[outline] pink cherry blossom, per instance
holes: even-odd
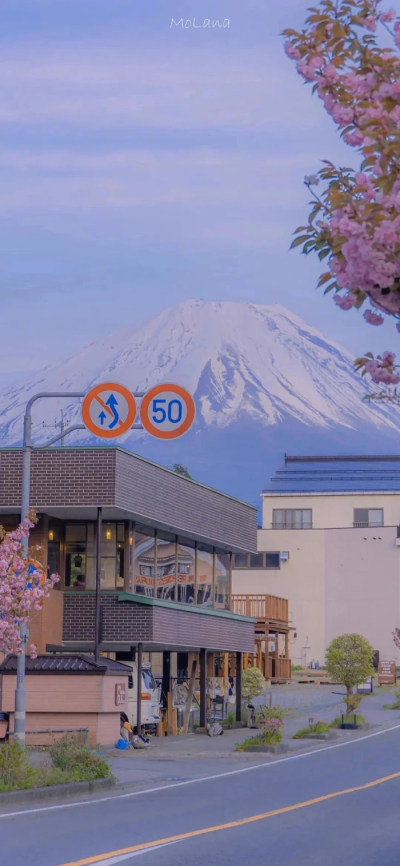
[[[299,50],[289,42],[285,42],[284,47],[284,49],[287,55],[290,59],[298,60],[301,56]]]
[[[380,314],[376,314],[371,311],[369,309],[364,312],[364,317],[369,324],[377,326],[382,325],[384,320],[383,318]]]
[[[396,16],[396,10],[392,9],[386,12],[382,12],[379,16],[381,21],[388,23],[392,22]]]
[[[359,150],[362,164],[358,170],[337,168],[329,161],[319,173],[320,188],[317,201],[313,201],[307,239],[325,256],[331,273],[334,302],[345,311],[369,300],[374,309],[367,309],[364,316],[368,323],[378,326],[385,320],[382,314],[395,317],[397,330],[400,331],[400,160],[398,142],[400,127],[400,59],[396,51],[400,46],[400,18],[393,9],[379,11],[385,0],[339,0],[331,7],[320,0],[319,9],[313,8],[301,32],[286,31],[287,40],[296,51],[297,70],[321,100],[346,144]],[[365,360],[365,369],[375,381],[391,384],[398,383],[398,376],[391,367],[393,358],[390,353],[370,364]],[[342,40],[332,53],[332,34],[339,24],[342,29]],[[315,13],[320,11],[325,19],[323,28],[315,22]],[[392,48],[385,48],[388,30],[393,38]],[[383,23],[385,28],[383,41],[378,34],[378,25]]]
[[[47,576],[44,569],[36,568],[31,574],[31,557],[24,558],[23,540],[29,537],[29,531],[34,525],[35,518],[33,513],[14,531],[6,532],[0,543],[0,648],[5,652],[21,652],[20,625],[29,621],[32,609],[40,610],[45,599],[54,585],[59,579],[57,575]],[[33,550],[33,559],[36,563],[37,549],[41,548],[36,544]]]

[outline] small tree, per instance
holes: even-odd
[[[172,468],[175,473],[180,475],[188,479],[192,479],[192,477],[189,473],[187,467],[184,466],[180,464],[175,463]]]
[[[326,665],[328,674],[346,687],[347,693],[345,700],[348,713],[354,712],[354,686],[366,680],[374,672],[372,663],[374,654],[373,648],[362,635],[354,634],[344,634],[333,639],[327,649],[326,654]]]
[[[243,671],[242,678],[242,695],[245,700],[250,701],[255,697],[261,695],[266,686],[264,677],[262,673],[258,668],[250,667]]]

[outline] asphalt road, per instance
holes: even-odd
[[[240,772],[226,770],[226,763],[216,761],[213,771],[217,778],[188,783],[167,783],[162,790],[128,792],[129,796],[69,804],[67,808],[41,807],[33,813],[28,806],[18,814],[3,813],[0,817],[0,841],[1,863],[17,866],[83,866],[99,864],[103,866],[132,865],[143,855],[145,866],[200,866],[206,863],[234,866],[250,862],[268,862],[268,866],[334,866],[341,862],[353,866],[399,866],[400,756],[400,728],[332,748],[330,744],[314,753],[292,756]],[[202,774],[202,761],[191,763],[188,774],[193,778]],[[161,841],[188,833],[187,838],[166,845]],[[163,847],[130,850],[160,840]],[[238,769],[244,769],[238,759]],[[362,790],[348,791],[363,786]]]

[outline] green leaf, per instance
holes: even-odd
[[[325,272],[325,273],[321,275],[318,281],[318,287],[322,286],[324,284],[329,281],[332,277],[332,273],[330,272]]]
[[[291,244],[290,249],[292,249],[298,246],[306,241],[308,241],[308,235],[302,235],[302,236],[295,238],[293,242]]]

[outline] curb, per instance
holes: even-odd
[[[30,803],[38,803],[49,800],[63,800],[97,792],[115,787],[117,781],[113,775],[107,778],[44,787],[0,793],[0,808],[8,806],[15,806]]]

